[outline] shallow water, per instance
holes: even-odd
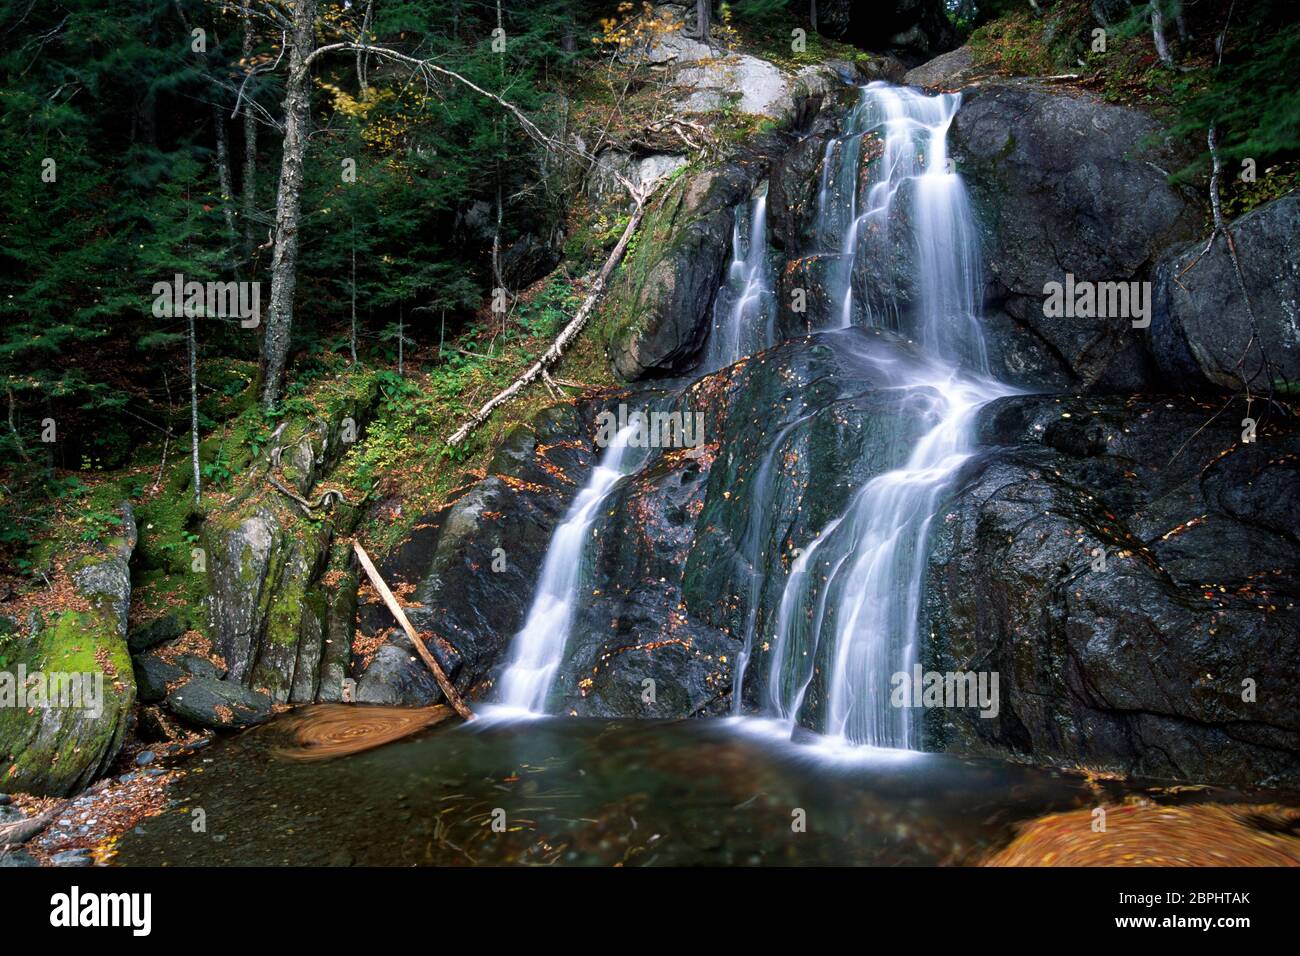
[[[787,725],[747,718],[666,722],[593,720],[553,717],[520,720],[489,716],[470,725],[445,723],[364,752],[325,760],[295,760],[292,748],[308,710],[215,745],[172,790],[180,804],[122,837],[112,862],[121,865],[443,865],[532,863],[574,865],[968,864],[1008,842],[1015,823],[1046,813],[1113,802],[1136,788],[992,760],[865,748],[832,749],[813,736],[791,742]],[[198,809],[204,812],[207,832],[193,832]]]

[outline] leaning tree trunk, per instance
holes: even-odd
[[[314,42],[315,0],[296,0],[294,16],[294,36],[285,96],[285,127],[280,178],[277,195],[270,300],[262,352],[262,403],[270,409],[278,400],[288,355],[292,325],[298,246],[298,232],[309,101],[308,59]]]

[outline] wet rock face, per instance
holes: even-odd
[[[488,695],[487,679],[525,619],[550,537],[599,456],[592,443],[595,415],[611,398],[550,407],[529,423],[511,430],[482,478],[443,511],[419,520],[408,538],[388,555],[379,568],[389,586],[399,593],[408,590],[415,606],[405,609],[415,629],[435,636],[429,646],[460,691]],[[387,639],[357,675],[359,701],[426,705],[440,701],[443,694],[401,631],[390,632],[396,622],[378,601],[358,607],[358,624],[363,633]]]
[[[804,546],[865,478],[901,461],[924,413],[892,388],[900,363],[921,361],[912,350],[884,331],[853,329],[796,340],[710,376],[689,387],[615,393],[572,406],[559,406],[511,433],[483,478],[447,510],[427,520],[380,567],[390,586],[415,585],[409,616],[416,628],[440,638],[431,645],[459,688],[490,698],[489,679],[508,659],[510,644],[527,616],[550,538],[600,455],[593,442],[597,414],[625,402],[631,410],[666,408],[704,417],[701,444],[646,449],[647,465],[617,485],[594,528],[584,557],[583,590],[550,709],[586,715],[676,717],[719,713],[729,709],[735,662],[745,640],[747,602],[755,572],[766,582],[758,598],[760,623],[774,612],[793,548]],[[363,633],[389,636],[359,678],[358,698],[376,703],[435,704],[442,696],[381,605],[363,603],[358,616]]]
[[[1154,120],[1138,110],[1107,104],[1089,95],[1041,88],[1028,81],[996,81],[967,88],[949,134],[949,150],[967,184],[984,237],[986,312],[1004,315],[1040,343],[1039,349],[1061,364],[1074,383],[1113,390],[1135,389],[1152,380],[1152,369],[1131,318],[1051,318],[1044,316],[1045,283],[1065,281],[1066,274],[1091,282],[1148,281],[1157,258],[1169,244],[1193,238],[1201,217],[1192,199],[1167,184],[1166,175],[1182,165]]]
[[[679,374],[692,368],[704,344],[715,298],[732,251],[732,234],[736,205],[749,200],[753,191],[798,139],[789,130],[808,130],[821,122],[823,104],[834,100],[842,81],[818,71],[799,74],[781,101],[781,130],[757,135],[736,149],[727,161],[700,171],[685,170],[652,198],[633,250],[628,253],[601,308],[607,331],[606,350],[612,367],[623,380],[631,382]],[[802,169],[784,177],[793,190],[805,191],[806,182],[797,185]],[[605,181],[599,172],[593,181],[596,185]]]
[[[127,643],[127,617],[130,599],[129,561],[138,539],[131,507],[124,501],[120,506],[121,520],[116,536],[95,547],[91,553],[73,559],[69,572],[75,593],[74,606],[44,620],[37,612],[28,623],[26,639],[0,675],[0,777],[7,790],[62,796],[81,790],[109,770],[121,747],[137,693]],[[20,687],[19,676],[30,678],[34,683]],[[21,705],[15,695],[22,692]]]
[[[902,460],[922,418],[922,408],[891,388],[900,365],[919,359],[894,337],[881,331],[854,329],[789,342],[701,380],[675,396],[673,409],[704,416],[703,444],[652,452],[647,464],[618,485],[594,528],[585,558],[584,585],[566,653],[550,700],[553,710],[581,715],[663,717],[709,715],[728,711],[750,619],[747,610],[752,596],[758,605],[752,622],[760,635],[775,613],[795,549],[806,545],[863,481]],[[759,646],[746,676],[746,705],[763,697],[766,648]]]
[[[607,348],[612,366],[623,379],[630,381],[685,369],[700,351],[707,331],[713,300],[730,254],[734,207],[748,196],[758,179],[754,170],[733,164],[707,170],[685,181],[668,186],[668,194],[648,213],[634,254],[626,261],[604,307],[613,330]]]
[[[1281,390],[1300,382],[1300,196],[1291,193],[1229,223],[1256,323],[1253,329],[1226,242],[1221,236],[1211,244],[1204,238],[1174,249],[1163,255],[1156,271],[1155,311],[1149,334],[1150,347],[1162,372],[1187,386],[1236,390],[1247,380],[1256,391],[1267,389],[1266,356],[1272,372],[1274,388]],[[1257,327],[1259,339],[1251,341]]]
[[[857,96],[856,89],[846,88],[829,95],[826,107],[815,117],[804,136],[777,157],[772,165],[769,179],[768,208],[770,243],[774,249],[782,251],[787,260],[795,259],[813,250],[817,196],[821,167],[828,140],[840,132],[844,112],[851,107]]]
[[[936,670],[996,671],[1000,676],[1000,713],[983,719],[974,710],[944,709],[925,712],[930,743],[938,748],[1103,766],[1130,773],[1227,783],[1295,786],[1300,780],[1300,725],[1294,710],[1293,676],[1300,671],[1300,590],[1290,569],[1300,565],[1300,471],[1296,465],[1300,434],[1274,421],[1256,443],[1243,443],[1231,412],[1202,429],[1219,408],[1183,400],[1025,397],[999,400],[982,412],[982,437],[994,447],[970,463],[962,487],[933,524],[927,602],[931,639],[926,666]]]

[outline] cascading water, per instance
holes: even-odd
[[[585,486],[574,500],[564,521],[556,530],[548,547],[536,592],[524,625],[513,640],[511,658],[501,678],[498,702],[507,708],[538,713],[544,712],[546,700],[563,659],[580,587],[584,551],[593,524],[604,502],[619,480],[631,471],[637,457],[630,447],[641,426],[635,419],[617,432]]]
[[[828,143],[819,191],[815,235],[824,253],[839,255],[830,277],[830,298],[840,306],[834,324],[842,328],[853,324],[855,266],[864,261],[886,263],[900,251],[890,239],[896,216],[902,215],[912,225],[918,279],[917,327],[905,328],[897,302],[863,303],[867,325],[898,330],[919,338],[932,355],[962,362],[981,372],[987,367],[978,317],[979,258],[977,238],[962,183],[949,162],[945,138],[960,103],[960,94],[924,95],[916,90],[877,82],[861,88],[859,101],[849,115],[844,135]],[[864,183],[860,170],[865,142],[870,136],[879,156],[867,166]],[[859,191],[865,191],[865,201],[859,203]]]
[[[736,211],[732,242],[732,257],[725,283],[716,296],[705,361],[705,371],[712,371],[729,366],[743,357],[775,344],[775,319],[774,294],[767,239],[767,198],[765,189],[751,200],[747,212],[742,204]]]
[[[823,528],[793,563],[769,634],[768,710],[790,723],[815,723],[826,733],[856,744],[909,749],[918,743],[910,709],[890,705],[891,675],[910,670],[918,655],[918,620],[927,533],[940,498],[971,450],[970,425],[976,409],[1009,390],[986,378],[987,363],[978,324],[978,248],[964,189],[946,156],[946,132],[961,99],[956,95],[926,96],[915,90],[874,83],[864,88],[845,135],[827,147],[820,191],[816,235],[828,250],[835,225],[844,229],[832,291],[840,306],[830,323],[846,327],[853,319],[853,275],[861,256],[886,257],[898,252],[888,233],[897,216],[910,223],[916,287],[913,307],[886,314],[864,312],[869,325],[894,328],[920,339],[932,359],[919,364],[903,387],[925,404],[925,430],[899,467],[873,477],[854,494],[846,510]],[[865,184],[866,198],[858,212],[859,162],[868,134],[884,139]],[[825,698],[810,707],[807,694],[819,670]]]
[[[823,254],[835,260],[829,276],[832,313],[824,324],[842,328],[857,320],[919,340],[927,357],[896,363],[890,385],[902,395],[898,424],[881,426],[889,469],[867,481],[851,495],[847,507],[802,548],[784,583],[777,612],[765,619],[757,611],[766,506],[757,500],[744,545],[753,570],[744,648],[737,657],[735,699],[738,710],[747,670],[760,641],[768,650],[764,709],[789,724],[802,723],[854,744],[908,749],[917,743],[910,710],[889,705],[890,677],[909,670],[918,657],[918,621],[927,532],[940,499],[971,450],[970,424],[978,407],[1009,390],[989,379],[978,319],[979,262],[976,236],[962,184],[947,160],[946,133],[961,99],[875,83],[863,88],[844,135],[828,144],[823,164],[814,234]],[[532,605],[501,679],[498,701],[511,709],[542,712],[565,653],[581,582],[584,549],[599,511],[619,480],[639,465],[627,451],[636,426],[621,430],[552,538]],[[704,370],[720,369],[775,343],[775,306],[766,232],[766,191],[737,209],[728,279],[716,298]],[[854,287],[859,266],[886,263],[901,250],[915,258],[906,303],[879,294],[855,308]],[[760,495],[770,493],[780,446],[798,420],[778,433],[756,476]],[[904,409],[920,407],[923,430],[903,426]]]

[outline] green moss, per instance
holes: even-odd
[[[1006,15],[984,25],[972,32],[969,42],[976,64],[1014,75],[1035,75],[1051,73],[1053,69],[1053,55],[1044,39],[1043,23],[1026,10]]]
[[[255,557],[251,545],[245,544],[240,556],[238,567],[238,579],[241,585],[250,589],[258,583],[254,563]]]
[[[674,237],[682,237],[691,221],[680,216],[686,184],[690,177],[700,172],[696,166],[686,170],[662,202],[656,202],[645,215],[639,228],[637,245],[627,252],[596,319],[592,332],[604,346],[639,332],[646,317],[641,300],[643,290],[655,268],[672,254]]]
[[[89,674],[104,672],[100,659],[108,664],[103,683],[103,712],[96,718],[80,710],[0,708],[0,736],[6,752],[0,759],[13,758],[11,763],[0,763],[0,778],[8,788],[39,793],[65,794],[88,784],[112,762],[125,734],[126,719],[135,696],[134,676],[126,643],[117,632],[116,616],[108,608],[87,612],[62,612],[19,646],[12,670],[21,663],[29,672]]]
[[[297,645],[306,594],[304,586],[299,582],[282,582],[274,601],[270,606],[266,622],[266,637],[270,643],[284,647],[291,647]]]

